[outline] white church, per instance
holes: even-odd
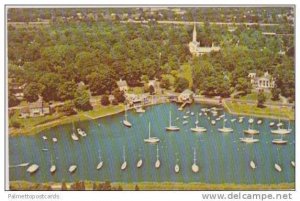
[[[220,51],[220,47],[218,46],[214,46],[214,42],[211,47],[200,47],[200,42],[197,42],[197,34],[196,29],[196,25],[194,22],[193,39],[189,44],[189,49],[192,55],[197,56],[212,52],[212,51],[216,51],[216,52]]]

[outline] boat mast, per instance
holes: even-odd
[[[159,149],[157,144],[157,155],[156,156],[158,161],[159,157]]]
[[[123,146],[123,157],[124,163],[126,159],[125,158],[125,146]]]
[[[150,120],[149,123],[149,140],[150,138],[150,128],[151,124],[150,126]]]
[[[194,147],[194,164],[196,164],[196,149]]]
[[[171,111],[170,109],[169,116],[169,127],[171,127]]]
[[[127,122],[127,108],[125,104],[125,119]]]

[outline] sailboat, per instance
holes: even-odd
[[[225,126],[225,120],[226,122],[225,115],[224,113],[223,126],[222,128],[218,128],[218,132],[219,131],[223,133],[228,133],[233,131],[233,129]]]
[[[295,162],[293,161],[291,161],[291,164],[294,168],[295,166]]]
[[[289,120],[289,124],[287,129],[283,128],[280,127],[284,124],[277,124],[278,129],[276,130],[271,130],[271,133],[274,134],[279,134],[283,135],[291,133],[292,129],[290,129],[290,122]]]
[[[42,136],[43,140],[47,140],[47,137],[46,136]]]
[[[139,153],[139,159],[136,165],[138,169],[139,168],[142,167],[143,163],[143,161]]]
[[[57,138],[53,137],[55,138],[52,138],[52,141],[55,143],[58,141]]]
[[[103,164],[103,160],[101,158],[100,151],[98,151],[99,153],[99,162],[96,168],[98,170],[100,170],[102,168]]]
[[[69,168],[69,172],[72,173],[74,173],[76,171],[77,167],[76,165],[71,165]]]
[[[211,124],[214,125],[216,124],[216,121],[215,120],[211,120]]]
[[[51,162],[50,173],[53,174],[56,172],[56,165],[53,164],[53,160],[51,155],[51,160],[50,158]]]
[[[251,117],[248,121],[248,123],[252,124],[254,121],[253,117],[252,119]]]
[[[156,159],[157,157],[155,164],[155,168],[159,169],[157,168],[159,168],[161,163],[160,164],[159,155],[159,149],[157,144],[157,150]]]
[[[132,124],[128,121],[127,116],[127,108],[125,105],[125,119],[123,120],[123,124],[127,127],[132,127]]]
[[[244,133],[247,134],[254,135],[259,134],[259,131],[251,128],[252,123],[251,125],[250,122],[247,130],[244,130]]]
[[[150,128],[151,130],[151,125],[149,121],[149,131],[148,138],[143,140],[145,141],[143,142],[150,143],[158,143],[160,141],[159,138],[155,137],[151,137],[151,132]]]
[[[255,139],[254,140],[253,135],[250,137],[248,137],[240,138],[240,141],[246,143],[254,143],[259,142],[259,139]]]
[[[256,165],[253,160],[252,162],[251,160],[250,165],[250,166],[252,169],[256,169]]]
[[[282,171],[282,169],[279,164],[275,163],[275,165],[274,166],[277,171],[280,172]],[[277,149],[278,159],[279,159],[278,147]]]
[[[29,166],[26,171],[31,174],[35,173],[39,168],[40,167],[36,164],[33,164]]]
[[[269,126],[271,127],[275,125],[275,122],[270,122]]]
[[[75,132],[75,128],[74,123],[73,121],[73,131],[71,135],[71,136],[74,141],[78,141],[79,139]]]
[[[203,127],[198,127],[198,121],[199,123],[198,119],[198,115],[197,118],[196,123],[195,121],[196,127],[194,128],[189,129],[194,132],[203,132],[207,131],[207,129]]]
[[[170,126],[166,127],[166,131],[178,131],[181,129],[179,127],[175,126],[173,126],[171,122],[172,122],[171,117],[171,110],[169,113],[169,125]]]
[[[180,167],[179,164],[176,164],[174,168],[175,173],[178,173],[180,171]]]
[[[87,136],[86,132],[81,129],[82,128],[77,128],[77,131],[79,135],[83,137]]]
[[[125,156],[125,146],[123,146],[123,162],[121,166],[121,170],[125,170],[127,166],[127,164]]]
[[[192,168],[192,170],[195,174],[196,173],[199,171],[199,167],[196,163],[196,150],[194,147],[194,158]]]
[[[258,120],[257,123],[258,125],[262,124],[262,120]]]
[[[281,137],[277,139],[273,139],[272,142],[274,144],[282,144],[280,145],[284,144],[287,144],[288,141],[287,140],[283,140],[283,136],[281,133]]]

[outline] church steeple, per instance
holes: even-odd
[[[196,42],[197,40],[197,35],[196,28],[196,24],[194,21],[194,25],[193,36],[193,42]]]

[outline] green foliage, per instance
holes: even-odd
[[[177,79],[175,83],[175,90],[176,92],[180,92],[180,93],[189,87],[189,81],[185,78],[180,77],[178,78]]]
[[[265,97],[264,91],[263,93],[262,91],[258,93],[257,100],[257,107],[262,108],[264,107],[264,104],[266,100],[266,95]]]
[[[15,120],[10,122],[10,127],[19,128],[23,127],[21,126],[23,125],[19,122]]]
[[[73,115],[78,113],[75,111],[75,105],[73,101],[68,100],[68,101],[65,102],[64,105],[63,104],[59,110],[61,112],[62,112],[67,116]]]
[[[163,77],[161,81],[160,82],[160,87],[162,88],[169,89],[171,85],[170,81],[167,77]]]
[[[154,87],[152,86],[154,85],[150,85],[149,87],[149,91],[150,95],[154,95],[155,91]]]
[[[91,110],[92,108],[92,107],[90,103],[90,95],[88,91],[84,89],[80,89],[80,88],[76,90],[74,102],[76,108],[78,108],[78,109],[86,111],[87,110]]]
[[[25,86],[24,91],[24,96],[25,100],[27,100],[29,102],[34,102],[38,100],[39,96],[44,90],[45,86],[39,83],[33,82]]]
[[[113,99],[112,101],[112,105],[118,105],[119,103],[117,99]]]
[[[119,90],[119,88],[118,88],[114,90],[113,95],[118,102],[124,103],[125,99],[124,92]]]
[[[17,99],[15,95],[13,95],[10,91],[8,94],[8,107],[13,107],[19,105],[20,101]]]
[[[104,106],[106,106],[110,104],[109,97],[107,95],[103,95],[101,98],[101,104]]]
[[[74,99],[75,93],[77,89],[77,84],[73,81],[67,81],[63,83],[59,86],[58,91],[58,95],[59,99],[63,101],[67,100],[71,100]]]
[[[245,93],[243,94],[247,94],[251,93],[251,89],[252,87],[250,82],[251,81],[243,77],[241,77],[237,79],[237,82],[235,88],[238,91],[242,91]]]
[[[279,89],[275,87],[271,89],[272,98],[270,98],[274,101],[276,101],[280,99],[279,97],[280,93],[280,89]]]

